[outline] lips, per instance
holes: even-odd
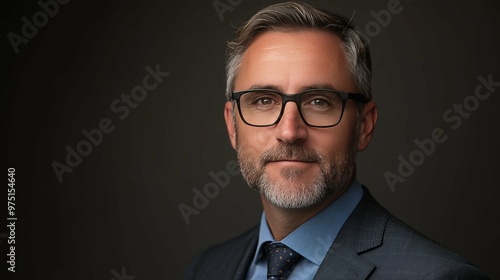
[[[310,160],[304,159],[290,159],[286,158],[288,159],[269,160],[271,161],[266,162],[266,164],[269,163],[275,163],[292,164],[302,164],[317,163],[317,161]]]
[[[278,163],[280,162],[287,163],[320,163],[322,160],[322,155],[318,152],[312,149],[299,145],[287,145],[281,143],[264,152],[259,158],[261,165],[274,162]]]
[[[280,162],[284,161],[297,162],[307,162],[311,163],[314,162],[318,162],[316,161],[305,159],[278,159],[276,160],[271,160],[268,162]]]

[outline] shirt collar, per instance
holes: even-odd
[[[281,242],[295,251],[310,261],[319,266],[323,260],[341,228],[361,199],[363,195],[363,188],[357,180],[354,181],[344,194],[320,212],[305,222],[282,240]],[[263,258],[263,247],[266,242],[276,242],[272,235],[266,220],[265,212],[262,212],[257,249],[252,263],[256,263],[258,259]]]

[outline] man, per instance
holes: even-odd
[[[242,173],[249,186],[260,192],[264,211],[260,225],[230,241],[212,248],[197,257],[185,275],[185,279],[489,279],[484,274],[465,260],[423,236],[392,216],[373,199],[368,190],[355,179],[357,152],[365,150],[371,141],[377,119],[377,109],[371,95],[371,65],[367,42],[359,31],[346,18],[316,9],[306,4],[289,2],[270,6],[260,11],[238,30],[237,38],[228,44],[229,54],[227,65],[227,100],[224,113],[230,140],[237,153]]]

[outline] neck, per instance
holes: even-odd
[[[264,211],[265,211],[267,223],[275,240],[280,241],[305,222],[320,212],[332,203],[346,191],[350,184],[348,185],[339,191],[338,191],[323,201],[307,208],[297,209],[284,209],[276,206],[271,203],[262,195],[261,196]]]

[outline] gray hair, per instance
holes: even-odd
[[[226,96],[227,100],[231,100],[231,95],[234,85],[234,81],[237,75],[244,53],[255,36],[261,33],[274,30],[297,31],[304,29],[324,30],[332,33],[338,36],[343,43],[346,53],[349,69],[359,93],[363,95],[370,101],[372,97],[371,92],[371,60],[368,46],[368,42],[362,33],[353,25],[349,19],[337,14],[317,9],[305,3],[290,2],[286,2],[268,6],[258,12],[253,16],[242,26],[236,31],[237,37],[232,41],[228,42],[226,69]]]

